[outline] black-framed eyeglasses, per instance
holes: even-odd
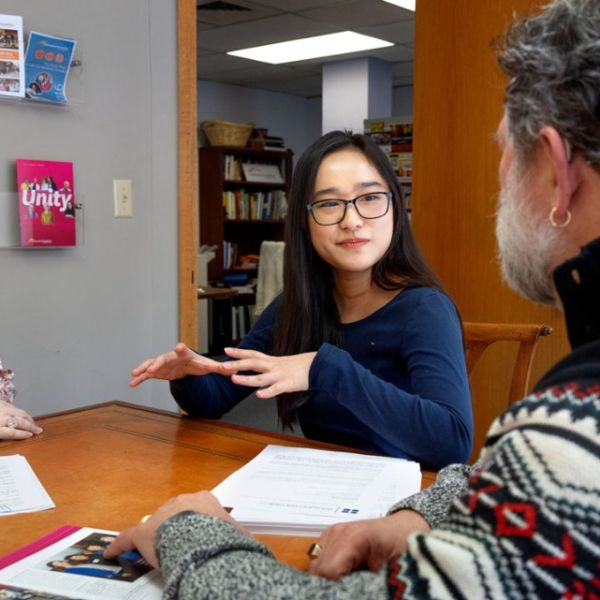
[[[336,199],[326,199],[313,202],[306,205],[307,210],[309,211],[317,224],[326,226],[340,223],[345,217],[348,205],[352,204],[360,216],[365,219],[374,219],[382,217],[388,212],[390,201],[392,197],[392,192],[372,192],[358,196],[352,200]]]

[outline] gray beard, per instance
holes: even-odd
[[[535,302],[556,306],[557,300],[555,296],[552,276],[551,259],[558,254],[562,245],[560,231],[552,227],[547,217],[539,217],[529,208],[525,177],[515,174],[514,169],[509,174],[505,184],[500,192],[496,221],[496,236],[498,244],[500,266],[503,278],[510,287],[523,296]]]

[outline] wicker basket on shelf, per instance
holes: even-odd
[[[217,120],[210,120],[201,123],[201,127],[208,139],[211,145],[216,146],[239,146],[244,147],[247,143],[251,133],[254,128],[254,123],[240,123]]]

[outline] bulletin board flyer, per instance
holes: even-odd
[[[25,92],[24,79],[24,55],[23,24],[21,16],[17,16],[0,14],[0,97],[23,97]]]
[[[75,197],[72,162],[47,161],[30,159],[16,159],[19,202],[19,215],[21,247],[68,247],[76,245]]]
[[[25,62],[26,96],[31,99],[60,104],[64,104],[68,102],[66,94],[66,86],[73,54],[76,44],[75,40],[48,35],[32,31],[30,32]]]

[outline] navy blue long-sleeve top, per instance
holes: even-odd
[[[370,316],[355,322],[341,325],[341,343],[339,347],[326,343],[319,348],[309,372],[310,400],[299,409],[299,421],[304,434],[310,438],[418,461],[429,467],[440,468],[448,464],[467,461],[472,447],[473,423],[468,379],[466,371],[461,327],[455,306],[444,293],[428,287],[407,288]],[[218,419],[255,389],[234,384],[229,377],[210,373],[204,376],[190,376],[171,382],[171,391],[178,404],[191,416]],[[277,308],[276,299],[262,314],[240,346],[272,355],[272,338]]]

